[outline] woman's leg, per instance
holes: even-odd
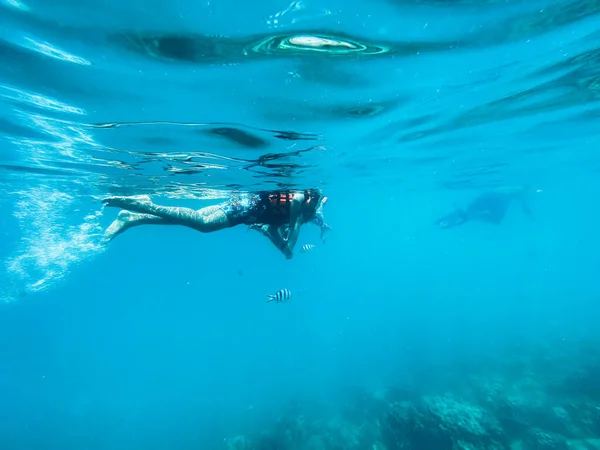
[[[102,200],[105,205],[109,207],[119,207],[126,210],[144,215],[151,215],[164,220],[159,223],[161,224],[179,225],[189,227],[201,232],[208,232],[217,231],[231,226],[230,222],[226,213],[222,210],[221,205],[213,205],[198,210],[194,210],[190,208],[170,207],[157,205],[152,202],[149,196],[122,197],[118,196],[116,197],[109,197]],[[138,220],[142,220],[139,224],[153,223],[158,224],[159,222],[155,219],[151,219],[146,216],[143,217],[137,216]],[[125,227],[126,228],[135,225],[130,225]],[[117,223],[114,227],[118,227]]]
[[[142,214],[134,213],[124,210],[119,212],[118,216],[107,229],[104,236],[107,241],[111,241],[117,236],[127,230],[135,226],[151,224],[162,225],[171,225],[174,223],[166,219],[148,214]]]

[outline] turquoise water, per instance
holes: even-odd
[[[0,0],[0,208],[2,269],[0,285],[0,449],[401,449],[600,448],[600,356],[598,352],[599,182],[600,2],[379,0],[369,2],[188,0],[120,2]],[[126,232],[107,245],[101,237],[118,212],[100,201],[108,195],[149,195],[156,203],[197,208],[225,200],[233,192],[322,187],[329,199],[324,215],[333,229],[323,245],[317,226],[303,226],[293,259],[287,260],[263,237],[240,226],[209,234],[172,226],[143,226]],[[512,204],[500,225],[475,221],[444,231],[434,221],[489,191],[510,185],[530,185],[531,217]],[[285,304],[266,303],[267,296],[285,287],[294,293]],[[304,244],[316,244],[311,252],[299,252]]]

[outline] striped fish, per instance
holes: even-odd
[[[301,253],[306,253],[310,251],[316,247],[314,244],[306,244],[301,247]]]
[[[281,289],[281,290],[272,295],[268,295],[269,300],[266,301],[269,302],[274,301],[277,303],[282,303],[287,301],[291,299],[292,295],[291,291],[287,289]]]

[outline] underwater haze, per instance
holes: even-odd
[[[600,449],[600,202],[600,0],[269,0],[254,2],[227,0],[0,0],[0,375],[0,450],[502,450]],[[158,215],[110,240],[106,236],[114,220],[160,205],[227,214],[231,225],[239,194],[317,190],[327,197],[325,240],[314,223],[303,224],[291,259],[246,222],[208,233]]]

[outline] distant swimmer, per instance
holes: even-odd
[[[293,257],[293,249],[297,241],[301,225],[310,222],[320,226],[322,239],[330,228],[325,222],[323,216],[323,207],[327,200],[319,189],[309,189],[302,191],[278,191],[251,193],[249,192],[233,193],[227,201],[195,210],[189,208],[161,206],[153,203],[149,196],[113,196],[102,200],[104,205],[123,209],[105,232],[106,241],[110,241],[123,232],[133,227],[143,225],[179,225],[188,227],[204,233],[213,232],[243,224],[259,231],[264,235],[289,259]]]
[[[521,186],[517,187],[503,187],[484,193],[471,202],[465,209],[457,208],[454,212],[450,213],[435,221],[435,224],[441,228],[446,229],[452,228],[474,220],[495,224],[501,223],[511,203],[515,201],[520,203],[524,213],[532,219],[532,215],[528,203],[529,186]]]

